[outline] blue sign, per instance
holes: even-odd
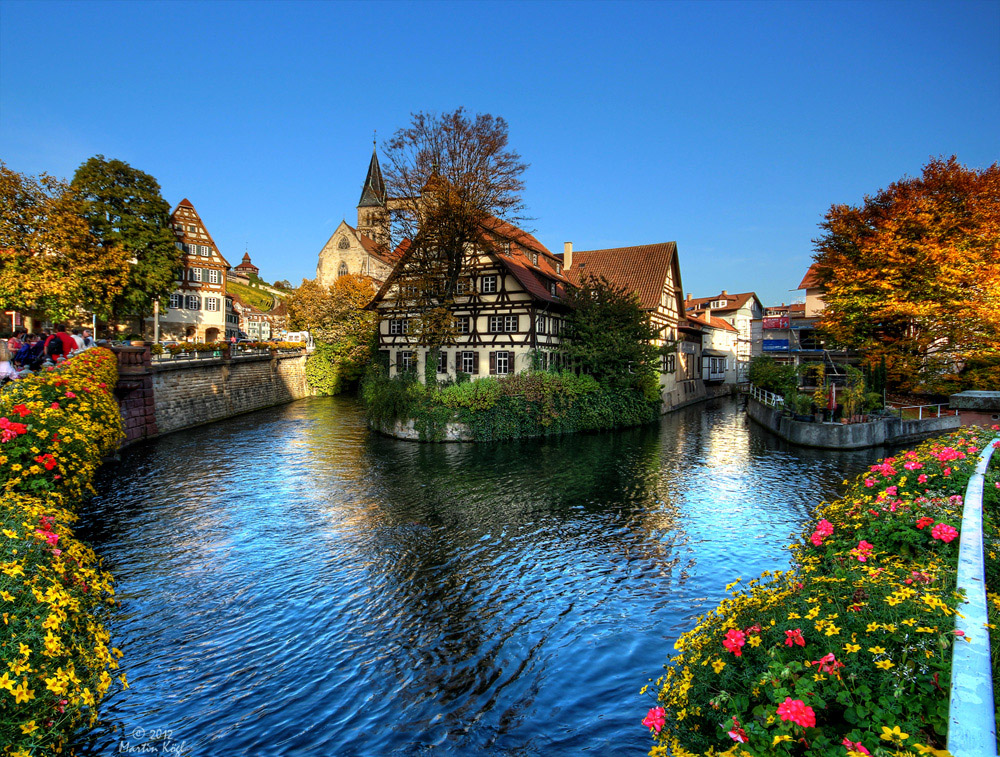
[[[785,339],[781,339],[777,340],[766,340],[762,342],[764,352],[785,351],[789,351],[789,340]]]

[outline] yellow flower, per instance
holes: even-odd
[[[787,616],[788,620],[797,619],[801,619],[801,616],[797,613],[793,612],[789,612]]]
[[[14,602],[15,600],[14,596],[5,590],[0,592],[0,598],[2,598],[6,601],[10,602]]]
[[[868,624],[866,631],[869,633],[879,630],[879,623],[873,622]]]
[[[721,660],[717,658],[712,664],[713,669],[717,675],[723,670],[726,665],[726,662]]]
[[[916,632],[923,633],[934,633],[937,631],[936,627],[930,627],[922,626],[916,628]]]
[[[882,734],[880,735],[880,739],[894,743],[901,744],[909,738],[909,734],[900,731],[899,726],[895,726],[890,730],[887,726],[882,726]]]
[[[882,660],[875,663],[876,667],[881,668],[879,669],[887,670],[894,666],[891,660],[885,659],[887,660]]]
[[[21,730],[23,734],[30,734],[39,728],[37,727],[35,719],[21,725]]]
[[[17,686],[9,692],[14,696],[16,704],[28,701],[34,697],[34,691],[28,688],[28,683],[27,679],[22,679],[22,683]]]
[[[774,737],[772,742],[772,746],[775,746],[783,742],[792,740],[791,736],[787,734],[782,734]]]
[[[873,654],[884,654],[886,650],[879,646],[875,646],[868,649],[869,652]]]
[[[860,645],[848,643],[844,645],[844,648],[847,653],[856,653],[861,649]]]
[[[830,636],[839,634],[840,628],[830,623],[825,631],[825,635]]]
[[[17,539],[18,537],[16,532],[12,530],[8,529],[3,529],[2,532],[4,535],[11,539]]]
[[[755,635],[749,636],[748,643],[751,647],[757,647],[760,645],[761,641],[760,637]]]
[[[911,627],[917,624],[918,622],[917,620],[913,618],[909,618],[901,621],[902,625],[906,625]]]

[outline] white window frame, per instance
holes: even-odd
[[[504,315],[504,332],[517,332],[519,329],[519,315]]]
[[[498,284],[497,275],[486,275],[481,277],[481,293],[488,294],[496,293],[498,290]]]
[[[217,297],[205,297],[204,301],[205,305],[205,310],[212,312],[219,312],[219,301]]]
[[[219,271],[216,269],[208,269],[209,273],[208,279],[210,283],[215,284],[219,284]]]
[[[209,257],[211,254],[210,248],[204,245],[200,245],[200,255],[203,257]]]
[[[185,309],[190,310],[201,310],[201,303],[200,298],[196,295],[189,294],[185,296]]]
[[[456,332],[462,334],[468,334],[471,330],[471,320],[470,316],[459,316],[455,318],[456,324]]]
[[[171,293],[169,301],[169,309],[181,309],[182,305],[182,295],[179,293]]]
[[[409,333],[409,323],[408,319],[390,319],[389,324],[389,335],[405,335]]]
[[[201,268],[194,267],[189,269],[190,273],[190,280],[196,282],[202,282],[203,279],[202,270]]]
[[[417,366],[413,351],[401,351],[400,354],[398,369],[399,372],[406,372],[416,370]]]
[[[511,373],[511,366],[513,354],[507,351],[498,351],[495,356],[495,363],[496,375],[506,375]],[[501,370],[501,359],[503,362],[503,370]]]
[[[536,317],[536,333],[543,335],[548,334],[548,317],[539,313]]]

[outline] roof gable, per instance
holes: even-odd
[[[231,266],[222,254],[194,206],[188,199],[184,198],[173,211],[170,218],[172,226],[172,230],[179,241],[186,244],[196,245],[205,245],[205,238],[215,254],[227,268]],[[197,227],[195,232],[189,231],[190,224]],[[199,231],[204,232],[204,238],[195,235]],[[178,224],[181,228],[176,228]]]
[[[682,290],[676,242],[665,242],[656,244],[586,251],[573,251],[572,267],[568,272],[571,281],[578,286],[587,276],[603,277],[614,284],[635,292],[643,309],[651,310],[660,306],[663,290],[668,280],[668,273],[672,273],[674,289],[679,314],[684,313],[680,294]]]

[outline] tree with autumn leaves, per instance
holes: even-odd
[[[324,287],[314,280],[304,280],[286,301],[289,323],[292,330],[309,330],[315,342],[315,351],[307,360],[306,371],[310,386],[320,394],[337,394],[360,377],[371,357],[376,325],[374,313],[364,309],[374,295],[376,288],[373,280],[366,276],[349,274],[338,277],[332,286]]]
[[[129,254],[122,245],[102,246],[92,232],[84,216],[84,202],[79,192],[64,181],[45,174],[36,177],[18,173],[0,162],[0,310],[14,310],[37,318],[58,321],[72,318],[82,310],[105,317],[111,314],[109,304],[126,289],[129,273]]]
[[[873,366],[885,360],[891,390],[940,393],[1000,387],[1000,165],[977,170],[961,166],[954,157],[929,161],[920,177],[900,179],[857,206],[833,205],[821,226],[825,233],[815,241],[816,272],[826,306],[821,319],[821,329],[834,342],[860,351]]]

